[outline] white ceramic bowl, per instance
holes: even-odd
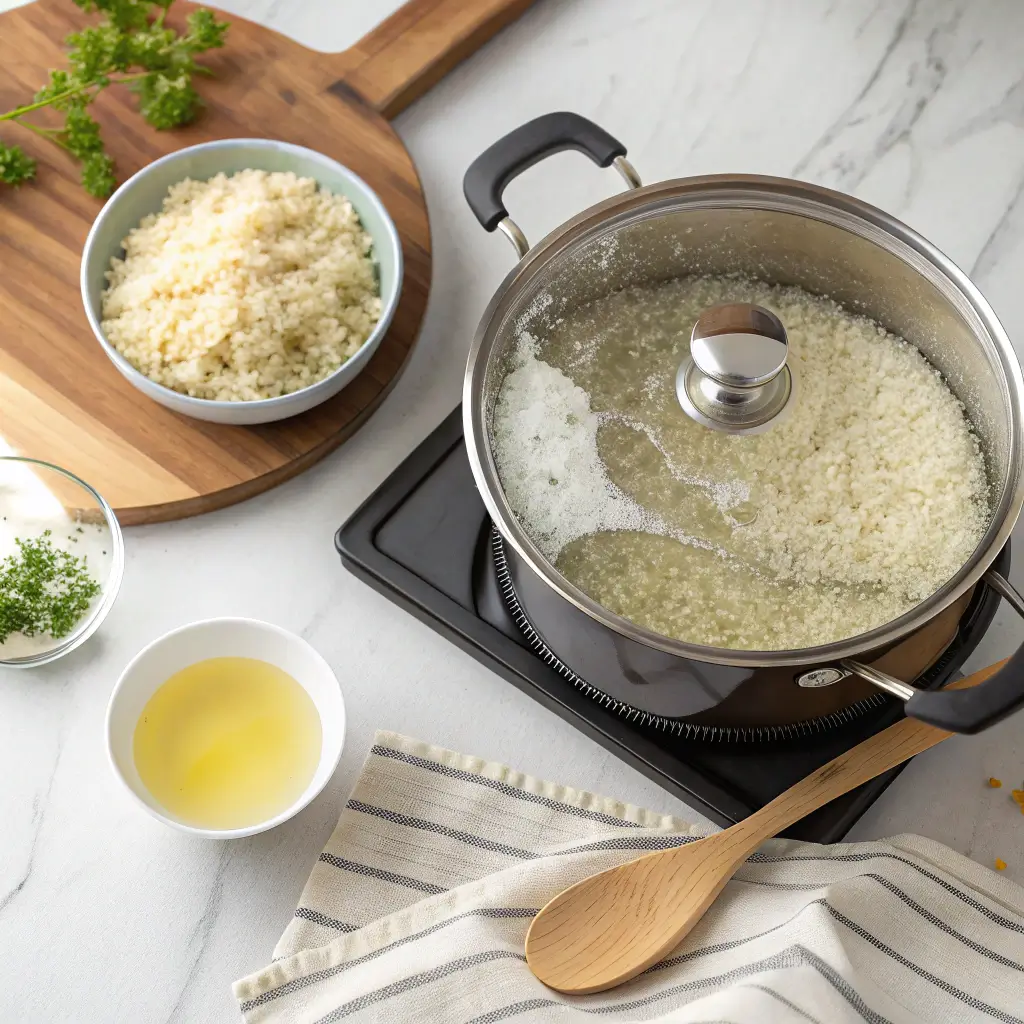
[[[192,835],[221,839],[242,837],[268,830],[297,814],[322,791],[337,767],[343,749],[346,721],[344,705],[338,680],[326,661],[303,639],[275,625],[247,618],[218,618],[193,623],[167,633],[144,648],[123,671],[112,692],[107,711],[106,730],[108,754],[114,772],[139,804],[163,823]],[[157,688],[175,673],[199,661],[218,657],[243,657],[263,660],[284,670],[304,688],[314,702],[321,721],[322,739],[320,761],[304,793],[287,809],[271,819],[241,828],[220,830],[197,828],[176,819],[150,794],[138,774],[133,755],[134,731],[144,707]]]
[[[107,201],[88,234],[82,256],[80,282],[83,305],[93,333],[114,365],[130,383],[161,405],[193,418],[232,425],[250,425],[272,422],[305,412],[336,394],[361,372],[381,342],[397,309],[403,277],[403,258],[397,229],[376,193],[357,174],[317,151],[279,141],[260,139],[227,139],[187,147],[152,162],[122,184]],[[124,256],[122,241],[147,214],[159,211],[170,186],[188,178],[205,181],[221,172],[228,174],[249,168],[271,171],[292,171],[301,176],[314,178],[325,190],[348,197],[373,241],[372,257],[376,265],[382,303],[381,318],[362,347],[331,375],[303,389],[280,397],[240,402],[220,401],[187,396],[150,380],[131,365],[107,340],[101,328],[101,297],[112,258]]]

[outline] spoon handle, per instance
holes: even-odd
[[[946,739],[951,733],[911,718],[905,718],[855,746],[810,774],[733,828],[748,840],[746,848],[751,851],[766,838],[776,835],[825,804]],[[947,689],[962,689],[979,684],[999,670],[1006,662],[1000,662],[948,685]]]

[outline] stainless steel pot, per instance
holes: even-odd
[[[1024,382],[1016,355],[994,312],[968,277],[924,238],[883,212],[846,195],[797,181],[757,176],[725,175],[676,179],[644,186],[625,158],[625,147],[593,123],[571,113],[540,117],[499,140],[471,165],[464,180],[465,197],[486,231],[503,230],[520,258],[489,304],[472,345],[464,386],[465,435],[473,474],[504,545],[519,602],[547,645],[594,687],[617,696],[637,688],[664,693],[675,714],[703,714],[736,701],[736,694],[756,689],[759,677],[786,678],[798,713],[801,689],[816,681],[864,680],[906,701],[906,713],[951,731],[978,732],[1024,704],[1024,647],[1002,670],[976,689],[948,693],[920,691],[878,667],[886,655],[957,605],[984,579],[1024,615],[1024,602],[990,566],[1008,539],[1024,500],[1022,473]],[[963,402],[985,450],[993,514],[988,530],[968,563],[937,592],[896,620],[842,642],[798,650],[763,652],[720,649],[686,643],[652,632],[608,611],[562,577],[527,535],[506,500],[491,451],[490,426],[495,400],[520,330],[543,333],[557,316],[620,288],[693,274],[737,273],[829,295],[851,310],[866,314],[918,347]],[[502,204],[502,190],[518,173],[547,156],[568,148],[580,150],[601,166],[615,165],[630,187],[627,192],[587,209],[531,247]]]

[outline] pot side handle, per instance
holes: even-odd
[[[978,686],[967,690],[918,691],[905,705],[906,715],[951,732],[973,734],[986,729],[1024,706],[1024,646],[1022,646],[994,676]]]
[[[918,690],[873,668],[847,659],[840,663],[846,670],[905,700],[905,714],[949,732],[972,734],[983,731],[1024,706],[1024,645],[1004,663],[1000,670],[980,684],[969,689],[929,691]],[[1020,615],[1024,618],[1024,600],[1001,574],[989,569],[983,578],[984,582],[1008,601]]]
[[[631,188],[641,187],[639,176],[626,159],[626,147],[596,124],[577,114],[569,112],[558,112],[544,115],[522,125],[498,140],[473,161],[464,176],[463,189],[468,204],[482,226],[490,233],[498,227],[509,237],[521,258],[530,248],[522,232],[509,217],[502,200],[503,190],[519,174],[550,155],[570,149],[582,152],[601,168],[614,165]]]

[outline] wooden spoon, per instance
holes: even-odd
[[[589,877],[558,894],[534,918],[526,939],[526,958],[533,973],[547,986],[566,993],[583,994],[608,990],[634,977],[670,953],[695,926],[742,863],[761,844],[820,807],[947,738],[951,734],[908,717],[853,747],[787,790],[751,816],[725,830],[682,846],[650,854]],[[1002,661],[950,685],[951,689],[978,685],[1002,667]]]

